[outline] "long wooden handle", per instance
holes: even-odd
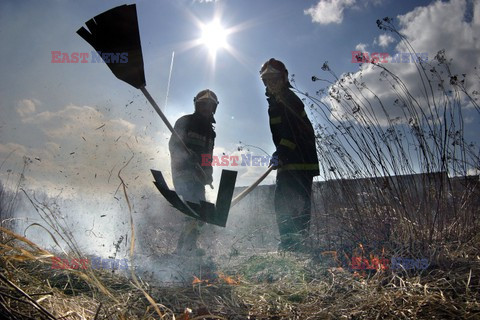
[[[153,98],[149,93],[145,87],[146,86],[141,86],[140,89],[157,113],[161,118],[167,127],[170,131],[180,142],[187,152],[189,152],[189,150],[179,135],[176,131],[172,126],[166,117],[157,104]]]
[[[273,166],[270,166],[268,170],[256,181],[250,186],[235,197],[232,201],[230,207],[232,207],[235,205],[247,195],[263,181],[273,169]]]
[[[167,127],[170,131],[178,140],[184,148],[186,152],[190,154],[190,151],[180,136],[172,126],[153,98],[149,93],[144,85],[140,89],[157,113],[161,118]],[[205,178],[207,178],[207,176],[202,167],[197,163],[196,162],[196,166],[200,169]],[[213,189],[213,185],[209,184],[212,189]]]

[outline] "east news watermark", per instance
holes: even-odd
[[[235,155],[225,155],[220,156],[209,154],[201,154],[201,166],[234,166],[232,167],[241,166],[267,166],[271,165],[278,166],[278,157],[266,156],[259,156],[248,153],[247,154]]]
[[[352,57],[351,63],[411,63],[428,62],[428,52],[421,53],[417,53],[403,52],[397,53],[393,56],[391,56],[385,52],[375,52],[370,55],[369,52],[355,51],[351,51]],[[389,61],[388,58],[392,58]]]
[[[52,264],[51,269],[88,269],[89,265],[93,269],[119,270],[128,270],[128,259],[114,259],[108,258],[94,257],[90,259],[69,259],[57,257],[52,257],[51,260]]]
[[[128,63],[128,52],[111,52],[91,51],[90,53],[86,52],[72,52],[72,53],[57,51],[51,51],[51,63]]]
[[[414,259],[399,257],[394,257],[390,260],[386,258],[373,258],[369,259],[360,257],[352,257],[351,266],[353,270],[376,270],[378,269],[385,270],[389,269],[394,270],[425,270],[429,265],[429,260],[424,258],[420,259]]]

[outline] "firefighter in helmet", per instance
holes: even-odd
[[[201,166],[202,154],[212,154],[214,146],[214,141],[216,136],[213,125],[215,122],[214,115],[219,102],[215,93],[208,88],[199,92],[194,98],[194,102],[195,110],[193,114],[183,116],[176,121],[174,128],[187,147],[188,151],[183,147],[176,136],[172,135],[169,142],[169,148],[171,156],[171,163],[173,184],[178,195],[182,196],[184,200],[199,203],[200,200],[205,201],[205,185],[211,185],[213,180],[212,175],[214,169],[210,166]],[[200,234],[200,229],[205,223],[186,216],[183,230],[181,232],[175,252],[179,254],[205,255],[204,250],[198,247],[197,241]]]
[[[311,201],[313,177],[319,175],[319,166],[313,127],[305,112],[303,103],[297,95],[292,91],[288,76],[288,72],[285,66],[281,61],[271,58],[261,66],[260,76],[266,88],[266,94],[269,107],[268,111],[272,136],[276,149],[273,155],[272,164],[277,171],[274,201],[277,223],[280,235],[279,250],[296,251],[304,250],[309,234],[309,229],[311,217]]]

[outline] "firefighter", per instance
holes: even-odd
[[[216,94],[212,91],[208,89],[199,92],[194,98],[194,104],[195,110],[193,114],[186,115],[178,119],[173,127],[187,147],[188,151],[183,147],[176,137],[172,135],[169,142],[169,148],[171,156],[171,163],[173,183],[177,194],[181,196],[187,201],[199,203],[200,200],[205,201],[205,185],[211,185],[213,169],[210,165],[201,167],[202,154],[213,154],[214,141],[216,136],[213,125],[215,123],[214,114],[219,103]],[[205,223],[186,216],[183,229],[180,235],[175,253],[182,254],[204,255],[205,251],[198,247],[197,241],[200,234],[200,229]]]
[[[272,157],[273,161],[271,163],[277,171],[276,184],[274,199],[276,218],[280,236],[280,242],[279,249],[287,251],[305,251],[308,237],[311,217],[311,201],[313,177],[319,175],[319,166],[315,140],[315,135],[313,127],[305,112],[303,103],[292,90],[288,78],[288,72],[285,66],[281,61],[271,58],[261,66],[260,76],[266,88],[266,94],[269,107],[268,111],[272,136],[276,149]]]

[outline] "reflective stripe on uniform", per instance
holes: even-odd
[[[189,138],[198,139],[204,141],[206,141],[207,137],[199,134],[195,132],[190,132],[192,131],[188,132],[188,136]]]
[[[279,144],[287,147],[292,150],[294,150],[296,147],[295,143],[294,143],[291,141],[287,139],[281,138],[283,139],[281,139]]]
[[[278,124],[282,122],[281,117],[282,116],[280,116],[276,117],[270,118],[270,123],[271,125]]]
[[[205,146],[205,145],[207,138],[207,137],[194,132],[188,132],[187,136],[186,141],[185,141],[187,145],[190,144],[191,144],[199,146]]]
[[[281,170],[319,170],[319,164],[317,163],[292,163],[290,164],[283,165],[278,169]]]

